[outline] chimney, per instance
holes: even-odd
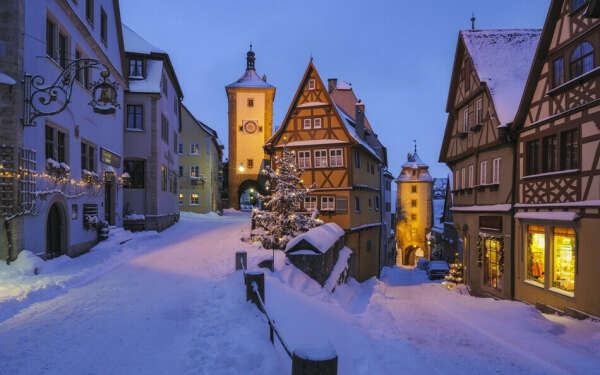
[[[360,99],[359,99],[357,103],[355,103],[355,121],[357,126],[357,130],[359,127],[361,130],[364,129],[365,107],[364,103],[362,103]]]
[[[267,81],[267,77],[266,74],[263,74],[262,80],[265,82]]]
[[[331,93],[337,86],[337,78],[329,78],[328,81],[328,92]]]

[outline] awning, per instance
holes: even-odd
[[[12,86],[16,84],[16,81],[12,78],[6,74],[0,71],[0,84],[2,84]]]
[[[543,211],[539,212],[520,212],[515,214],[514,217],[517,219],[535,220],[556,221],[567,221],[571,222],[576,220],[580,217],[577,213],[573,212],[560,212]]]

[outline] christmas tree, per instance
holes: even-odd
[[[271,184],[266,187],[271,189],[270,194],[265,196],[259,194],[259,198],[263,200],[263,210],[254,209],[252,215],[253,228],[251,237],[260,241],[265,249],[284,249],[290,239],[319,225],[324,223],[316,218],[319,212],[315,209],[312,214],[299,211],[304,198],[315,188],[314,184],[309,187],[305,186],[301,177],[303,170],[296,166],[295,152],[284,147],[282,157],[274,156],[274,168],[267,166],[262,172]]]
[[[450,267],[449,274],[445,276],[445,279],[450,282],[452,282],[458,284],[463,282],[463,267],[462,263],[457,261],[457,262],[450,264]]]

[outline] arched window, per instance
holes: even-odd
[[[573,78],[583,74],[593,69],[594,67],[594,53],[593,46],[588,42],[583,42],[576,47],[571,56],[570,63],[570,68],[571,78]]]

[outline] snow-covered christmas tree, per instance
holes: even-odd
[[[263,201],[263,210],[254,209],[252,215],[253,226],[252,238],[259,240],[265,249],[284,249],[290,239],[323,223],[322,221],[317,219],[318,212],[316,209],[311,213],[300,212],[301,204],[306,196],[315,188],[314,183],[311,187],[306,187],[301,177],[303,170],[297,167],[295,153],[284,146],[282,157],[274,156],[274,168],[268,166],[261,172],[267,176],[271,190],[269,196],[258,195]]]

